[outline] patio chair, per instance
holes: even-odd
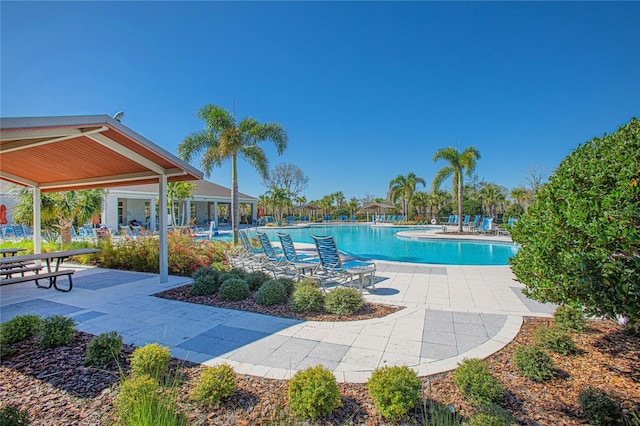
[[[480,225],[481,215],[475,215],[474,219],[472,223],[468,225],[468,230],[469,232],[473,232],[478,230]]]
[[[228,254],[236,257],[236,261],[240,263],[244,266],[252,270],[261,270],[264,262],[264,252],[262,248],[258,248],[253,246],[250,241],[246,231],[241,230],[237,233],[242,244],[233,251]]]
[[[359,275],[359,291],[362,292],[364,285],[364,276],[369,274],[369,283],[375,292],[375,275],[376,267],[375,263],[362,262],[357,260],[345,262],[342,262],[335,240],[332,236],[318,236],[312,235],[316,245],[320,261],[320,265],[314,272],[314,277],[318,279],[325,290],[324,281],[333,280],[343,285],[348,279],[350,282],[350,286],[353,286],[353,279],[354,275]]]
[[[288,267],[295,271],[296,279],[300,279],[308,269],[313,276],[313,271],[319,266],[319,258],[304,254],[298,254],[290,235],[283,233],[277,233],[277,235],[280,240],[284,256],[288,264]]]

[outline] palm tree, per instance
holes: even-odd
[[[480,159],[480,153],[474,146],[469,146],[461,153],[453,147],[442,148],[435,153],[433,159],[434,163],[442,158],[450,164],[439,170],[433,180],[433,190],[436,191],[444,180],[452,176],[453,180],[452,190],[454,198],[458,204],[458,216],[462,219],[462,201],[463,173],[470,177],[476,166],[477,159]],[[463,221],[459,219],[458,224],[459,233],[463,231]],[[457,196],[454,192],[457,186]]]
[[[59,230],[62,246],[72,243],[72,227],[74,223],[83,224],[87,222],[95,215],[101,213],[103,197],[107,192],[103,189],[71,191],[49,193],[41,193],[41,219],[43,231]],[[33,191],[24,187],[15,186],[10,190],[11,196],[18,200],[18,204],[14,207],[13,214],[14,220],[19,223],[32,224],[33,218]]]
[[[427,192],[419,191],[414,194],[413,199],[413,203],[416,208],[417,215],[421,217],[425,217],[427,209],[430,203],[430,196]]]
[[[291,205],[290,201],[288,191],[284,188],[277,187],[276,185],[272,185],[266,193],[267,197],[273,207],[274,213],[277,217],[277,219],[280,223],[282,220],[283,214],[282,212],[284,207]]]
[[[389,197],[391,201],[395,203],[399,199],[401,199],[402,203],[403,214],[408,220],[409,206],[416,190],[416,185],[420,183],[424,187],[426,184],[424,179],[415,175],[414,173],[409,173],[407,176],[399,175],[389,182]]]
[[[167,197],[169,202],[172,225],[175,231],[177,225],[175,204],[177,201],[178,206],[183,202],[190,198],[191,198],[192,193],[196,188],[195,184],[184,182],[169,182],[167,185]],[[186,215],[190,213],[185,210],[182,215],[182,225],[184,227]],[[186,209],[186,205],[182,208]]]
[[[266,180],[268,176],[268,162],[264,150],[258,146],[258,142],[269,141],[273,142],[279,155],[283,153],[287,146],[288,138],[285,130],[279,123],[261,123],[252,118],[244,118],[238,123],[235,116],[219,106],[211,105],[205,105],[199,110],[198,117],[205,121],[205,130],[195,132],[185,138],[178,148],[178,154],[184,160],[190,162],[197,154],[202,154],[200,163],[206,175],[209,175],[214,167],[219,166],[227,159],[231,159],[232,187],[231,214],[234,243],[238,242],[239,211],[238,194],[237,160],[238,156],[245,159]]]

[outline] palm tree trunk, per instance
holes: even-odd
[[[70,245],[72,241],[72,234],[71,230],[72,222],[69,220],[59,219],[59,223],[61,236],[61,242],[62,246]]]
[[[237,157],[235,153],[232,157],[232,182],[231,217],[234,244],[238,244],[238,228],[239,216],[238,193],[237,163]]]
[[[458,229],[461,234],[463,231],[463,226],[462,213],[463,209],[462,192],[463,185],[462,184],[462,173],[460,170],[458,181]]]

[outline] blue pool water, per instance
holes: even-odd
[[[361,258],[418,263],[462,265],[507,265],[509,257],[514,256],[518,247],[510,243],[419,239],[415,240],[396,236],[399,231],[417,230],[411,227],[374,227],[367,225],[340,225],[336,226],[316,225],[306,228],[271,229],[262,227],[272,241],[278,242],[277,232],[289,233],[295,242],[315,244],[311,235],[333,235],[340,251]],[[252,229],[248,234],[255,238],[255,233]]]

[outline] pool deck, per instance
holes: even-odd
[[[168,283],[161,284],[157,275],[96,268],[80,268],[74,277],[74,289],[70,293],[38,288],[28,283],[0,287],[0,320],[5,321],[19,314],[35,313],[42,316],[60,314],[75,318],[80,330],[95,334],[115,330],[123,336],[125,342],[140,345],[155,342],[169,347],[174,357],[209,365],[227,361],[239,373],[277,379],[288,379],[297,371],[320,363],[333,372],[339,382],[365,382],[376,368],[387,365],[407,365],[422,376],[454,369],[464,358],[485,357],[501,349],[519,333],[524,316],[551,316],[554,307],[529,300],[522,293],[523,286],[516,282],[509,266],[459,266],[414,264],[377,261],[376,292],[364,292],[365,300],[402,306],[402,310],[382,318],[348,322],[324,322],[302,321],[162,299],[153,296],[156,292],[190,283],[190,278],[170,276]]]

